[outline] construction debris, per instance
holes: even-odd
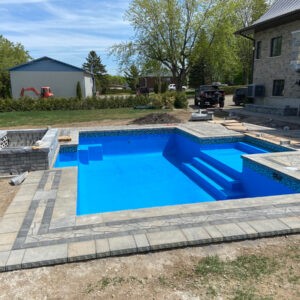
[[[28,171],[25,172],[19,175],[14,177],[10,180],[10,184],[13,185],[19,185],[25,180],[28,175]]]

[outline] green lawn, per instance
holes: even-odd
[[[120,108],[118,109],[85,110],[61,111],[62,110],[54,111],[42,111],[20,112],[10,112],[0,113],[0,128],[22,126],[40,126],[76,123],[85,122],[97,121],[110,120],[122,120],[133,119],[138,118],[150,113],[157,112],[161,112],[161,110],[150,110],[148,109],[142,110],[130,108]]]

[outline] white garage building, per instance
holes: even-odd
[[[83,97],[88,97],[93,95],[93,79],[92,74],[82,69],[48,57],[43,57],[24,64],[16,66],[10,69],[10,75],[12,94],[12,98],[19,98],[22,88],[28,88],[32,87],[40,93],[41,87],[50,87],[55,97],[76,97],[76,88],[78,81],[80,84]],[[38,97],[33,91],[26,91],[24,95],[28,95],[30,97]]]

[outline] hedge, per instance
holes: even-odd
[[[84,99],[74,98],[45,98],[35,99],[27,97],[15,100],[13,99],[0,99],[0,112],[25,111],[42,111],[65,110],[80,110],[103,109],[126,108],[141,106],[151,106],[155,108],[167,108],[172,109],[175,105],[175,108],[187,108],[187,99],[185,93],[167,92],[163,94],[150,94],[150,96],[137,95],[126,96],[128,97],[120,96],[110,96],[98,98],[96,97],[92,97]]]
[[[220,86],[220,89],[224,90],[224,91],[226,95],[230,95],[234,94],[235,90],[238,88],[246,87],[247,86],[238,85],[236,86]]]
[[[11,99],[0,99],[0,112],[23,111],[40,111],[63,110],[101,109],[112,108],[125,108],[132,107],[140,105],[148,105],[150,101],[149,97],[143,96],[130,96],[126,97],[116,96],[110,96],[112,97],[79,99],[77,98],[45,98],[35,99],[26,97],[17,100]]]

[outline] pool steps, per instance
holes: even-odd
[[[213,166],[219,170],[223,170],[220,172],[222,172],[233,178],[240,178],[241,176],[241,172],[238,171],[225,164],[214,158],[208,154],[207,154],[202,151],[201,150],[198,154],[199,158],[203,160],[209,164]]]
[[[206,162],[198,157],[193,157],[192,160],[192,164],[208,176],[214,178],[216,182],[225,187],[228,189],[241,189],[242,186],[240,181],[233,178],[216,168],[212,165]]]
[[[222,164],[215,160],[211,160],[209,159],[205,161],[206,156],[200,157],[193,157],[191,163],[182,163],[182,169],[184,173],[206,190],[213,195],[216,199],[221,200],[242,198],[245,196],[242,189],[242,183],[237,179],[232,176],[232,174],[228,174],[228,170],[227,168],[224,169]],[[238,173],[241,177],[241,174],[235,170],[231,171],[229,173]],[[219,168],[222,167],[222,170]]]
[[[94,145],[80,145],[78,148],[78,158],[80,162],[80,163],[87,164],[90,162],[88,161],[102,161],[103,159],[103,149],[102,144],[96,144]]]

